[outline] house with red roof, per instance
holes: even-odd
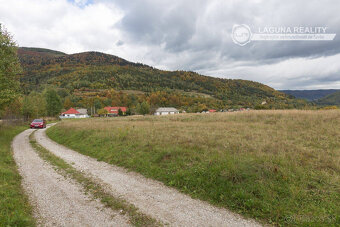
[[[69,118],[88,118],[89,116],[86,109],[81,109],[77,110],[73,108],[70,108],[70,109],[60,114],[62,115],[58,116],[62,119]]]
[[[119,108],[122,112],[124,116],[125,115],[127,110],[127,107],[104,107],[105,111],[106,109],[108,113],[107,112],[107,116],[118,116],[119,110]]]

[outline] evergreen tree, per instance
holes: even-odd
[[[123,116],[123,110],[122,112],[121,108],[118,109],[118,114],[119,116]]]
[[[131,109],[129,107],[126,111],[126,115],[128,116],[132,114],[131,111]]]
[[[95,99],[94,101],[94,105],[95,109],[98,109],[96,110],[103,108],[101,101],[99,99]]]

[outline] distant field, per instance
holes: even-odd
[[[320,226],[340,226],[340,110],[322,111],[293,111],[262,111],[231,113],[201,114],[190,114],[161,117],[150,116],[144,117],[110,118],[64,121],[48,130],[48,136],[58,142],[85,154],[106,162],[122,166],[165,183],[195,197],[268,223],[305,226],[315,225]]]
[[[33,220],[30,206],[26,197],[21,187],[21,178],[17,170],[17,167],[14,161],[11,150],[11,142],[15,135],[28,128],[27,126],[5,126],[0,124],[0,226],[35,226],[34,220]]]

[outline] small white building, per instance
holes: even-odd
[[[87,118],[89,117],[87,113],[87,109],[77,109],[77,110],[73,108],[71,108],[65,112],[61,113],[61,115],[59,116],[61,119],[74,118]]]
[[[78,108],[80,109],[76,109],[80,114],[84,115],[88,115],[87,111],[88,113],[87,109],[83,108]]]
[[[163,108],[159,108],[155,111],[154,115],[166,115],[175,114],[179,114],[179,112],[176,108],[170,107],[161,107]]]

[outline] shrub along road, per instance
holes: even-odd
[[[78,153],[54,142],[47,137],[44,130],[38,130],[36,133],[37,142],[56,156],[62,159],[79,171],[88,174],[89,177],[97,181],[109,193],[116,197],[121,197],[138,208],[141,212],[154,218],[166,224],[173,226],[259,226],[261,225],[251,220],[247,220],[238,215],[231,212],[225,209],[214,207],[205,202],[193,199],[188,196],[183,194],[156,181],[148,179],[136,173],[128,172],[124,169],[101,162],[87,156]]]
[[[110,209],[106,208],[98,201],[85,194],[81,185],[69,178],[66,178],[55,170],[53,166],[42,160],[29,144],[29,135],[35,130],[29,129],[14,137],[13,146],[14,158],[19,168],[19,171],[23,178],[23,186],[33,207],[34,213],[37,220],[37,224],[45,226],[129,226],[128,219],[124,216]]]

